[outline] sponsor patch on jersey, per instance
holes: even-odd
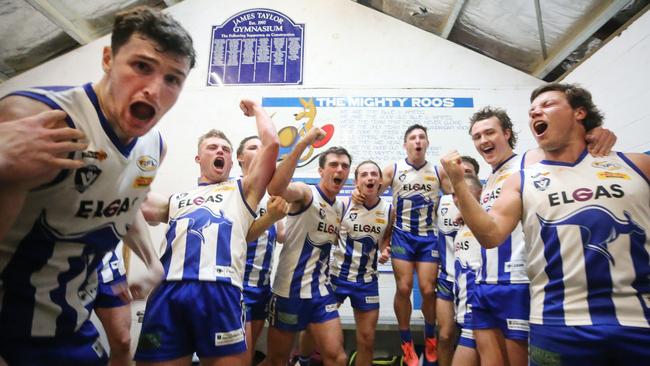
[[[298,315],[284,312],[278,312],[277,319],[278,317],[278,321],[288,325],[294,325],[298,324]]]
[[[98,357],[102,357],[103,356],[105,352],[103,347],[100,342],[99,337],[91,346],[93,350],[97,355]]]
[[[433,249],[432,251],[431,249],[431,256],[434,257],[439,257],[439,253],[438,250]]]
[[[338,307],[336,303],[332,304],[327,304],[325,307],[325,311],[329,313],[332,312],[336,311]]]
[[[512,319],[508,318],[507,321],[507,325],[508,329],[513,330],[525,331],[528,332],[529,330],[529,322],[528,320],[520,319]]]
[[[616,172],[604,171],[603,172],[599,172],[598,171],[597,176],[600,180],[609,179],[620,179],[629,180],[631,179],[629,175],[625,173]]]
[[[526,270],[526,263],[522,261],[512,261],[510,262],[506,262],[504,265],[504,271],[507,272],[521,272]]]
[[[381,216],[382,218],[385,214],[385,212],[383,211],[377,211],[376,214],[376,216]]]
[[[616,162],[606,161],[595,161],[590,165],[595,168],[603,169],[608,171],[612,171],[617,170],[622,168],[622,166]]]
[[[161,339],[161,334],[156,332],[157,333],[141,333],[140,337],[138,341],[138,348],[145,350],[151,350],[155,349],[160,348],[162,344]]]
[[[472,237],[474,236],[472,232],[468,230],[466,230],[465,232],[464,230],[462,237]]]
[[[424,178],[425,180],[435,182],[437,178],[435,177],[437,176],[424,176]]]
[[[138,158],[136,163],[139,169],[143,171],[151,171],[155,170],[158,166],[158,161],[154,158],[148,155],[143,155]]]
[[[95,159],[101,161],[105,160],[107,158],[107,154],[104,150],[101,150],[97,151],[84,151],[80,154],[82,158]]]
[[[384,224],[387,222],[382,218],[376,218],[375,221],[376,223],[380,224]]]
[[[238,343],[243,342],[245,338],[243,329],[237,329],[229,332],[225,332],[215,333],[215,346],[222,346],[234,344]]]
[[[228,191],[233,191],[237,189],[235,186],[231,185],[219,185],[215,187],[213,191],[215,192]]]
[[[326,220],[326,213],[324,209],[322,208],[319,209],[319,214],[320,218],[324,220],[325,218]]]
[[[223,277],[231,277],[234,272],[234,270],[232,267],[226,266],[215,265],[215,272],[216,276]]]
[[[374,304],[379,303],[379,296],[366,296],[365,298],[365,302],[368,304]]]
[[[511,174],[512,173],[506,173],[501,175],[497,178],[495,183],[498,183],[508,178]]]
[[[560,354],[553,352],[531,345],[530,348],[530,362],[539,365],[549,366],[553,366],[557,365],[558,366],[562,365]]]
[[[133,183],[133,188],[146,188],[150,186],[154,178],[152,177],[143,176],[139,176],[137,177],[136,177]]]

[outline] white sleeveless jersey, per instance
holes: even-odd
[[[169,205],[169,226],[167,231],[165,249],[161,259],[165,272],[165,281],[183,281],[190,280],[224,282],[242,289],[247,247],[245,237],[256,215],[245,201],[241,178],[214,184],[202,184],[194,190],[172,195]]]
[[[98,270],[99,278],[99,283],[110,283],[116,279],[126,275],[126,270],[124,260],[122,254],[122,248],[123,244],[120,243],[116,249],[108,253],[103,257],[102,261]]]
[[[363,205],[353,204],[347,209],[342,222],[338,243],[333,250],[332,275],[349,282],[368,283],[377,280],[377,266],[379,245],[384,236],[389,224],[390,213],[392,205],[380,199],[374,207],[367,207]]]
[[[521,225],[519,223],[509,237],[497,247],[489,249],[481,248],[482,264],[476,282],[492,284],[528,283],[529,279],[526,273],[526,253],[524,236]],[[523,167],[524,156],[513,155],[496,168],[488,178],[481,194],[480,203],[485,210],[489,211],[500,194],[503,185],[509,176],[518,173]]]
[[[329,201],[317,186],[310,186],[312,193],[312,200],[302,211],[288,214],[286,224],[286,239],[278,260],[278,264],[273,283],[273,292],[282,297],[307,299],[324,296],[331,292],[329,282],[329,265],[331,246],[336,245],[343,213],[343,203],[336,201]]]
[[[13,93],[38,100],[55,109],[62,109],[68,114],[67,125],[83,131],[89,144],[86,150],[74,154],[76,159],[84,160],[86,166],[72,171],[63,171],[50,183],[30,191],[14,225],[0,242],[0,328],[5,337],[59,337],[74,333],[89,316],[85,305],[93,301],[98,281],[97,270],[105,254],[114,249],[132,222],[157,171],[162,145],[160,134],[154,131],[134,140],[126,146],[121,143],[101,112],[97,97],[89,83],[80,88],[56,87],[44,89],[34,89]]]
[[[650,182],[632,162],[621,153],[613,153],[603,158],[594,158],[585,151],[574,164],[543,161],[528,168],[522,172],[523,225],[529,248],[528,273],[530,277],[531,305],[530,322],[534,324],[575,326],[582,325],[611,325],[650,328]]]
[[[247,244],[246,264],[244,278],[244,287],[264,287],[270,285],[270,271],[272,264],[273,251],[277,237],[275,223],[255,240]],[[258,217],[264,216],[267,212],[268,194],[265,194],[258,207],[257,213]]]
[[[440,271],[439,278],[445,280],[453,281],[455,256],[454,251],[454,240],[458,229],[460,225],[456,218],[458,217],[459,211],[453,201],[453,196],[451,195],[445,195],[440,198],[437,216],[438,238],[438,248],[440,264]]]
[[[417,236],[435,236],[436,210],[440,192],[440,182],[437,167],[427,161],[420,169],[413,166],[405,160],[395,162],[393,179],[391,183],[393,198],[393,205],[396,210],[396,219],[393,227]]]
[[[454,274],[454,295],[456,319],[457,323],[461,324],[465,324],[465,316],[471,312],[471,305],[468,301],[468,289],[472,292],[476,281],[476,277],[481,263],[480,245],[468,226],[462,225],[458,230],[454,240],[455,273]]]

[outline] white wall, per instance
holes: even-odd
[[[187,0],[169,9],[170,13],[185,26],[193,36],[198,57],[196,67],[192,72],[176,105],[158,125],[168,144],[168,155],[153,186],[154,190],[165,193],[189,189],[195,185],[198,168],[193,162],[197,137],[210,128],[223,129],[235,144],[243,137],[255,133],[253,121],[243,118],[238,107],[239,100],[245,96],[259,99],[279,95],[298,96],[327,93],[330,89],[334,95],[346,95],[347,90],[366,91],[371,95],[374,90],[417,88],[421,93],[426,89],[461,90],[466,94],[481,90],[480,97],[475,98],[475,107],[491,104],[502,105],[506,100],[513,120],[524,122],[515,126],[521,133],[520,150],[533,146],[526,124],[527,97],[531,90],[542,83],[538,79],[390,17],[348,0],[314,0],[306,1],[284,0]],[[296,22],[305,24],[304,82],[303,86],[243,87],[206,87],[211,27],[220,24],[233,15],[249,8],[269,8],[284,13]],[[0,84],[0,96],[18,88],[41,85],[75,85],[101,78],[101,49],[111,41],[107,36]],[[162,225],[151,230],[155,241],[159,243],[165,229]],[[391,311],[390,300],[382,302],[386,311]],[[466,144],[470,138],[465,135],[462,142]],[[465,151],[477,157],[476,151]],[[136,311],[142,304],[134,304]],[[452,147],[453,141],[445,141]]]
[[[623,33],[609,42],[567,76],[563,82],[579,83],[591,92],[595,103],[605,114],[605,126],[615,132],[619,138],[615,149],[626,152],[650,152],[650,111],[647,107],[650,95],[650,12],[647,12],[628,27]]]

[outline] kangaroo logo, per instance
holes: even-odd
[[[94,165],[90,165],[76,170],[74,180],[75,188],[78,192],[82,193],[88,189],[97,179],[100,175],[102,171],[98,167]]]
[[[591,205],[580,209],[558,220],[546,220],[538,215],[537,216],[542,228],[542,237],[546,243],[547,239],[557,240],[557,234],[554,229],[563,225],[574,225],[579,226],[583,245],[585,249],[592,250],[602,255],[615,265],[615,261],[608,249],[608,245],[616,240],[619,236],[629,234],[632,239],[632,244],[637,243],[645,244],[646,238],[646,234],[644,229],[632,219],[631,215],[626,210],[624,212],[625,219],[621,219],[615,216],[612,212],[605,208],[600,206]]]

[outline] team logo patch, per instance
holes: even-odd
[[[404,181],[406,177],[406,174],[405,173],[401,173],[403,174],[399,175],[398,180],[400,181]]]
[[[617,172],[603,171],[597,173],[597,177],[601,180],[608,179],[620,179],[629,180],[631,179],[629,175],[625,173]]]
[[[85,151],[81,153],[81,157],[85,159],[87,158],[90,159],[95,159],[101,161],[105,160],[107,158],[107,154],[105,151],[101,150],[99,151]]]
[[[294,325],[298,324],[298,315],[284,312],[278,312],[278,316],[277,317],[279,322],[290,325]]]
[[[233,344],[243,342],[245,338],[243,329],[237,329],[232,331],[228,332],[215,333],[215,346],[224,346]]]
[[[153,180],[153,177],[139,176],[138,178],[137,176],[133,183],[133,188],[146,188],[150,186]]]
[[[76,190],[81,193],[87,190],[97,179],[100,175],[102,171],[98,167],[94,165],[90,165],[76,170],[74,181]]]
[[[558,366],[562,365],[560,354],[554,352],[548,351],[538,347],[531,345],[530,348],[530,360],[532,364],[533,362],[538,365],[551,366]]]
[[[595,161],[590,165],[595,168],[603,169],[608,171],[612,171],[616,170],[621,169],[621,165],[615,162],[607,161]]]
[[[184,193],[180,193],[176,195],[176,198],[179,199],[183,199],[183,198],[188,196],[188,193],[186,192],[182,192]]]
[[[329,312],[333,312],[337,310],[337,304],[327,304],[325,307],[325,311],[329,313]]]
[[[151,171],[155,170],[158,166],[158,161],[154,158],[148,155],[145,155],[138,158],[136,163],[139,169],[143,171]]]
[[[138,348],[145,350],[151,350],[155,349],[160,348],[162,343],[161,340],[161,335],[158,333],[141,333],[138,343],[137,349]]]
[[[321,219],[325,219],[326,217],[326,213],[324,209],[322,208],[320,208],[319,211],[319,215]]]
[[[441,207],[441,213],[442,215],[446,215],[448,211],[448,208],[447,207],[443,207],[442,209]]]
[[[349,217],[351,221],[355,221],[357,218],[358,214],[355,212],[351,213],[350,213]]]
[[[539,178],[533,181],[533,184],[536,189],[540,191],[544,191],[548,188],[550,184],[550,180],[548,177],[540,176]]]

